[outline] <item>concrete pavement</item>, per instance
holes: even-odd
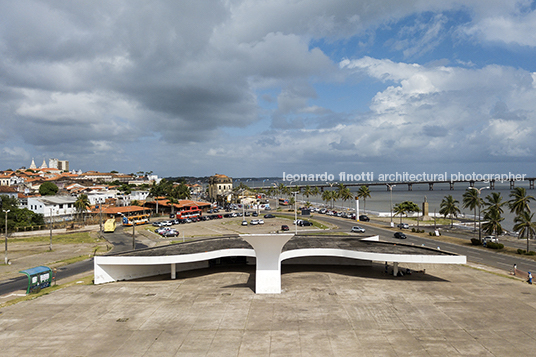
[[[3,355],[12,356],[356,356],[529,356],[536,350],[536,289],[521,280],[493,274],[464,266],[450,266],[426,267],[426,274],[419,273],[397,278],[385,274],[382,263],[369,267],[283,266],[282,295],[257,295],[253,293],[254,267],[238,266],[178,273],[178,280],[158,278],[93,286],[73,286],[30,301],[0,309],[0,340]],[[422,267],[410,266],[418,271]]]

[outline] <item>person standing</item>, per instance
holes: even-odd
[[[514,264],[513,267],[513,274],[515,277],[517,269],[517,264]]]
[[[532,275],[530,271],[528,273],[528,283],[532,285]]]

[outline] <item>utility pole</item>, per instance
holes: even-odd
[[[52,251],[52,231],[53,227],[52,220],[53,219],[52,214],[52,210],[54,209],[50,208],[50,236],[49,251]]]
[[[8,262],[8,246],[7,239],[8,233],[7,216],[10,211],[11,210],[3,210],[4,213],[5,211],[5,263],[7,266]]]

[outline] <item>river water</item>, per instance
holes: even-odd
[[[426,198],[429,205],[429,211],[431,216],[439,211],[441,202],[445,196],[450,195],[459,202],[458,206],[461,212],[461,217],[465,217],[469,219],[473,219],[473,211],[468,209],[463,208],[463,195],[469,185],[468,183],[460,182],[456,182],[454,186],[454,190],[450,190],[449,183],[434,184],[434,190],[430,191],[427,184],[413,183],[413,191],[408,191],[408,186],[405,184],[396,185],[392,191],[392,205],[405,201],[412,201],[422,208],[422,204]],[[376,214],[389,215],[391,200],[391,195],[386,186],[369,186],[371,193],[371,197],[366,200],[366,207],[362,199],[360,201],[360,211],[362,215],[366,208],[367,213]],[[494,190],[484,189],[481,194],[483,199],[492,192],[497,192],[501,194],[503,201],[508,201],[511,190],[508,182],[501,183],[496,181]],[[505,204],[502,225],[504,229],[511,231],[514,224],[513,220],[515,216],[510,211],[507,205]],[[308,198],[298,193],[297,198],[299,202],[303,202],[308,201],[320,205],[325,205],[320,196],[311,196]],[[519,181],[515,183],[516,187],[523,187],[527,189],[528,195],[536,196],[536,190],[529,188],[529,181]],[[351,200],[344,202],[340,200],[335,202],[335,205],[340,208],[355,208],[355,201]],[[247,186],[256,187],[263,187],[263,181],[250,181]],[[274,183],[279,184],[279,182],[269,181],[264,181],[264,187],[269,187]],[[488,184],[476,182],[474,187],[478,188],[484,187]],[[354,187],[349,187],[354,194],[359,189],[359,185]],[[536,201],[532,201],[533,211],[536,207]]]

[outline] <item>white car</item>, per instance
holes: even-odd
[[[264,220],[262,219],[258,219],[258,224],[264,224]]]
[[[365,233],[365,229],[361,227],[357,226],[353,226],[351,230],[351,232],[361,233]]]
[[[499,243],[499,239],[497,237],[493,236],[487,236],[483,238],[483,243],[491,242],[494,243]]]
[[[250,221],[250,225],[258,225],[259,223],[260,222],[256,219],[254,219]]]

